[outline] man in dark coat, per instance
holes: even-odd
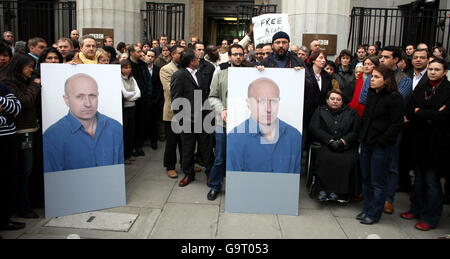
[[[203,104],[207,100],[210,90],[210,84],[208,84],[208,78],[198,71],[199,65],[199,59],[192,50],[186,50],[181,53],[181,69],[174,73],[171,79],[171,92],[173,112],[177,115],[173,118],[178,121],[179,129],[176,131],[181,131],[182,149],[182,166],[185,176],[179,184],[180,188],[186,186],[195,180],[194,161],[194,155],[196,144],[198,142],[198,153],[208,176],[213,162],[212,149],[209,135],[205,131],[203,127],[203,107],[197,103]]]
[[[304,68],[305,66],[304,62],[296,55],[292,52],[289,51],[290,38],[288,34],[284,32],[278,32],[273,36],[272,47],[274,52],[266,58],[261,62],[261,66],[271,68]]]
[[[132,74],[136,81],[141,92],[141,98],[136,101],[136,130],[135,151],[136,151],[135,155],[140,156],[145,156],[145,152],[141,149],[143,148],[146,136],[146,130],[149,127],[150,119],[149,111],[151,111],[152,101],[151,103],[152,89],[152,80],[146,63],[141,60],[142,51],[140,47],[134,44],[128,48],[129,54],[129,59],[131,62]]]

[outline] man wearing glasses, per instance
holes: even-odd
[[[227,165],[227,171],[244,172],[279,173],[299,174],[301,166],[302,135],[298,130],[279,119],[278,117],[280,98],[280,90],[277,84],[272,80],[268,78],[261,78],[256,80],[249,85],[247,104],[251,114],[250,118],[230,132],[228,136]]]

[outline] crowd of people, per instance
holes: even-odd
[[[449,156],[450,132],[450,84],[447,79],[448,61],[447,51],[438,44],[432,48],[423,43],[417,46],[409,45],[404,50],[396,46],[381,47],[381,43],[359,46],[356,53],[343,49],[335,61],[329,61],[318,40],[312,41],[309,47],[292,45],[289,35],[283,32],[275,33],[272,43],[253,46],[251,29],[242,40],[234,39],[231,45],[226,39],[219,46],[201,43],[198,37],[192,37],[191,41],[169,39],[167,35],[141,43],[127,44],[121,41],[115,48],[113,37],[105,37],[102,48],[98,48],[95,38],[89,35],[82,36],[74,29],[68,38],[62,38],[51,45],[44,39],[37,37],[25,42],[15,42],[13,32],[5,32],[0,48],[0,162],[3,167],[1,176],[2,208],[0,230],[16,230],[24,228],[25,224],[11,221],[11,216],[15,211],[22,218],[39,218],[32,208],[43,204],[43,186],[39,181],[43,171],[40,89],[40,63],[94,64],[117,64],[121,66],[125,165],[130,165],[139,157],[145,157],[144,145],[148,139],[153,150],[158,149],[158,141],[165,141],[164,164],[169,178],[179,178],[176,168],[178,160],[184,175],[178,186],[185,187],[195,180],[196,174],[204,170],[210,190],[207,196],[208,200],[214,201],[221,192],[226,170],[227,139],[226,135],[227,115],[228,67],[241,67],[306,69],[305,81],[303,151],[313,153],[310,168],[316,180],[319,201],[337,201],[342,203],[363,201],[363,211],[356,217],[363,225],[379,222],[383,213],[394,213],[395,192],[401,191],[412,192],[410,210],[399,215],[406,220],[419,219],[416,228],[424,231],[436,228],[443,212],[443,203],[450,203],[450,169],[445,159]],[[183,110],[176,104],[179,97],[188,100],[193,108],[182,123],[183,131],[179,132],[172,127],[175,119]],[[196,129],[196,122],[204,120],[212,112],[216,113],[216,133]],[[209,101],[212,111],[205,111],[195,105],[194,92],[201,90],[202,103]],[[445,192],[441,188],[441,177],[446,179]]]

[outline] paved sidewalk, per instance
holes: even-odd
[[[354,217],[360,212],[362,204],[358,203],[344,205],[334,204],[323,204],[309,198],[308,193],[303,182],[301,186],[300,209],[299,216],[236,214],[225,213],[225,198],[222,193],[217,200],[213,202],[208,201],[206,197],[209,189],[206,185],[206,178],[204,173],[197,174],[197,180],[187,187],[181,188],[177,185],[182,176],[177,180],[169,179],[163,166],[163,158],[164,148],[161,142],[159,149],[154,151],[147,147],[143,150],[148,154],[145,158],[140,158],[132,165],[126,167],[127,196],[127,206],[102,211],[114,215],[118,213],[132,214],[139,215],[133,225],[125,232],[115,231],[52,227],[45,226],[51,219],[44,219],[29,220],[17,219],[13,220],[27,223],[26,229],[15,232],[0,232],[4,239],[65,239],[71,234],[78,234],[81,238],[104,239],[248,239],[365,239],[374,235],[383,239],[435,239],[440,236],[450,233],[450,207],[445,205],[444,214],[438,228],[427,232],[417,231],[414,226],[417,221],[405,221],[399,217],[399,213],[407,210],[409,206],[409,198],[407,194],[399,193],[396,199],[395,206],[396,212],[392,215],[383,215],[381,222],[371,226],[362,225]],[[38,215],[44,216],[43,210],[37,210]]]

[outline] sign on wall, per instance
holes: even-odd
[[[303,38],[302,45],[306,46],[306,47],[310,48],[310,43],[315,39],[319,40],[320,44],[320,48],[326,51],[328,56],[329,55],[336,55],[337,53],[337,35],[327,34],[303,34]]]
[[[96,41],[98,49],[103,47],[103,42],[106,36],[112,37],[114,41],[114,29],[93,28],[83,28],[83,35],[87,35],[88,34],[94,37]]]

